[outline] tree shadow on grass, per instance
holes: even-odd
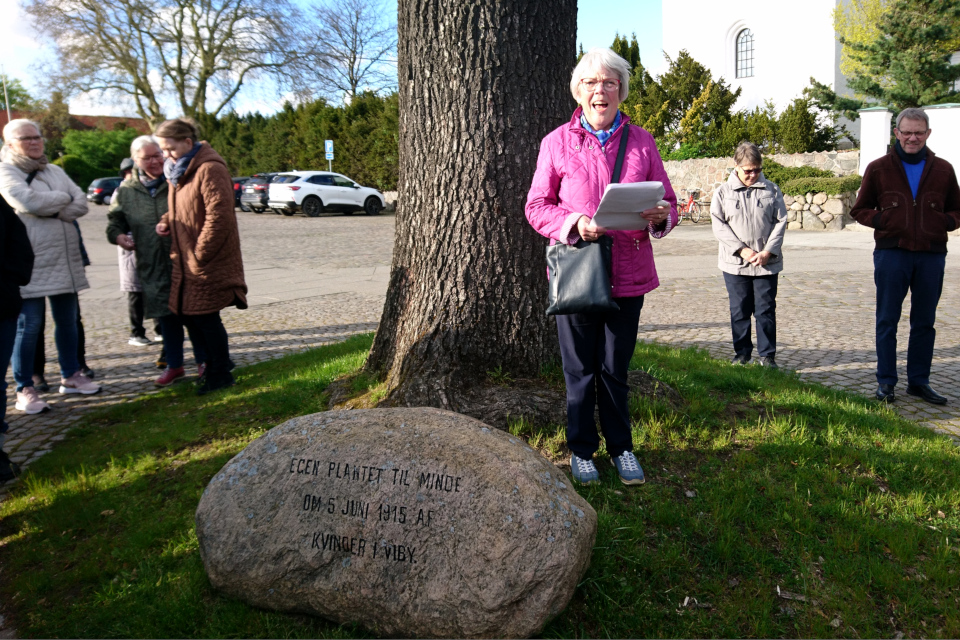
[[[943,438],[905,422],[867,400],[807,384],[788,374],[721,364],[698,352],[649,347],[640,354],[646,369],[680,390],[687,404],[678,411],[657,398],[634,401],[632,414],[644,435],[636,449],[649,477],[643,488],[623,488],[604,460],[600,486],[578,488],[599,513],[599,529],[591,566],[569,607],[543,631],[545,636],[794,637],[960,635],[955,597],[960,585],[960,557],[956,552],[960,504],[960,454]],[[106,410],[76,431],[62,448],[33,467],[0,520],[4,577],[0,591],[22,636],[357,637],[366,633],[304,616],[265,612],[218,595],[209,585],[199,557],[192,518],[204,486],[229,459],[263,431],[291,417],[324,409],[324,389],[339,358],[355,358],[340,368],[357,367],[371,340],[366,336],[313,353],[239,370],[237,388],[199,399],[183,388]],[[776,588],[807,600],[785,599]]]
[[[720,364],[695,351],[661,350],[657,358],[645,357],[647,369],[679,388],[688,401],[683,418],[660,401],[633,400],[636,452],[648,475],[643,488],[622,488],[608,462],[598,461],[603,483],[581,490],[601,516],[592,565],[570,607],[544,631],[544,636],[598,635],[698,637],[883,637],[897,634],[954,637],[960,632],[960,620],[955,601],[960,585],[960,453],[947,439],[908,423],[866,399],[804,383],[787,374]],[[728,402],[736,401],[737,412],[729,411]],[[799,594],[803,599],[786,599],[785,594]]]
[[[10,616],[20,635],[84,637],[225,637],[356,637],[357,632],[308,617],[267,613],[221,597],[210,586],[200,562],[192,517],[205,485],[226,462],[262,432],[292,417],[326,409],[325,388],[333,378],[360,365],[372,341],[368,334],[308,353],[237,370],[237,387],[199,398],[186,387],[104,409],[90,417],[51,454],[34,464],[1,508],[5,516],[0,523],[0,558],[5,570],[0,592],[13,609]]]

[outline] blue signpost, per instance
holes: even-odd
[[[325,154],[328,161],[328,171],[332,171],[332,161],[334,158],[334,148],[332,140],[325,140]]]

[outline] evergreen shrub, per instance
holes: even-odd
[[[793,179],[778,184],[785,195],[797,196],[813,192],[824,192],[830,195],[834,195],[859,190],[863,177],[856,175],[843,177],[817,178],[813,177]]]
[[[53,164],[61,167],[65,172],[81,189],[85,191],[91,182],[96,179],[105,176],[100,174],[103,172],[91,165],[78,155],[68,154],[60,157],[54,160]]]
[[[763,172],[765,177],[782,188],[784,184],[790,181],[802,178],[835,178],[832,172],[807,166],[795,167],[786,167],[772,160],[763,160]]]

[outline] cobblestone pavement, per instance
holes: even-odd
[[[241,366],[339,340],[352,334],[374,330],[379,319],[388,279],[394,224],[392,216],[333,216],[314,219],[238,212],[250,302],[249,310],[227,309],[223,314],[234,360]],[[811,380],[857,393],[872,394],[875,387],[873,332],[872,234],[848,230],[840,232],[790,232],[785,245],[785,266],[778,292],[778,362]],[[136,347],[127,344],[128,332],[125,295],[119,291],[116,248],[105,241],[106,207],[96,207],[80,222],[93,265],[86,271],[93,287],[80,295],[89,363],[105,390],[99,395],[82,397],[45,393],[52,411],[29,417],[14,409],[12,387],[8,394],[7,419],[11,426],[5,449],[24,467],[50,450],[87,410],[155,391],[152,381],[159,373],[153,364],[160,346]],[[716,245],[708,224],[683,225],[654,245],[662,286],[647,297],[641,321],[641,339],[683,346],[698,345],[720,359],[732,357],[726,292],[716,264]],[[901,382],[896,407],[906,416],[960,440],[960,293],[948,277],[938,314],[938,336],[931,384],[952,401],[946,407],[936,407],[905,395]],[[47,380],[56,380],[55,345],[47,331]],[[960,268],[958,241],[952,238],[947,264],[948,275]],[[905,315],[901,322],[901,372],[904,376],[907,323]]]
[[[267,213],[259,215],[238,211],[250,307],[246,310],[227,309],[221,314],[230,337],[231,357],[241,366],[341,340],[352,334],[373,331],[379,322],[389,271],[394,225],[392,216],[285,217]],[[125,293],[120,292],[116,247],[105,241],[106,207],[92,206],[90,213],[79,221],[92,264],[86,271],[92,287],[79,295],[86,338],[87,362],[104,390],[95,396],[59,395],[52,384],[59,379],[52,330],[46,331],[47,377],[54,391],[41,395],[53,408],[47,413],[28,416],[14,408],[12,369],[8,369],[7,420],[11,427],[4,448],[23,468],[49,451],[86,411],[158,390],[152,383],[159,373],[154,364],[161,345],[139,347],[128,345],[129,331]],[[0,485],[0,501],[11,484]],[[153,336],[151,321],[146,323],[148,338]],[[187,349],[188,374],[193,362]],[[48,311],[47,327],[53,327]]]

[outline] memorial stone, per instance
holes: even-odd
[[[596,533],[597,514],[573,489],[567,476],[520,439],[462,415],[431,408],[332,411],[295,418],[268,431],[227,463],[207,485],[196,513],[196,529],[205,568],[213,586],[228,595],[265,609],[318,615],[339,623],[355,623],[383,636],[466,637],[526,637],[535,634],[567,605],[589,564]]]

